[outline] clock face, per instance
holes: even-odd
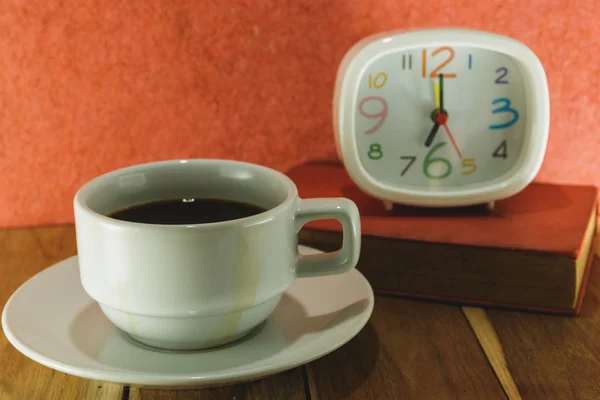
[[[500,52],[467,46],[437,46],[433,47],[417,47],[380,55],[366,64],[359,77],[354,104],[353,121],[359,159],[367,173],[380,182],[395,186],[405,186],[423,190],[441,190],[488,182],[503,176],[517,163],[526,133],[526,89],[524,79],[518,64],[514,59]]]

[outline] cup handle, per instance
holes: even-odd
[[[312,220],[325,219],[334,219],[340,222],[342,226],[343,242],[341,249],[336,251],[309,255],[298,255],[296,274],[297,278],[330,275],[343,273],[355,267],[359,259],[361,242],[360,217],[356,204],[351,200],[343,198],[318,198],[316,199],[300,199],[297,205],[295,216],[296,232],[299,232],[303,225]]]

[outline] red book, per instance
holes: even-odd
[[[296,184],[301,197],[348,197],[356,203],[361,213],[362,244],[360,261],[357,267],[367,278],[377,293],[441,300],[471,305],[505,307],[574,315],[578,314],[596,243],[597,187],[533,183],[516,195],[496,202],[493,211],[485,207],[427,208],[395,205],[393,211],[386,211],[383,202],[364,193],[353,183],[341,165],[323,162],[313,162],[297,166],[287,173]],[[336,221],[322,220],[308,223],[300,233],[300,243],[328,251],[338,248],[342,242],[340,226]]]

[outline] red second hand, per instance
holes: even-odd
[[[436,116],[436,123],[443,126],[447,133],[455,149],[458,154],[459,158],[463,158],[461,153],[448,127],[447,128],[448,115],[443,112],[438,112]]]
[[[458,154],[459,158],[463,158],[461,153],[453,137],[453,136],[448,128],[446,123],[444,123],[443,126],[447,133],[455,149]]]

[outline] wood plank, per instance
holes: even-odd
[[[481,346],[485,353],[487,358],[495,373],[509,400],[520,400],[521,397],[517,387],[508,369],[505,357],[504,352],[494,329],[486,314],[485,310],[480,308],[464,307],[462,309]]]
[[[507,366],[523,398],[566,399],[596,399],[600,398],[600,316],[600,261],[596,259],[593,266],[580,317],[565,317],[530,313],[499,310],[487,310],[487,315],[494,327],[506,357]]]
[[[120,384],[93,380],[88,380],[88,388],[87,399],[92,400],[127,400],[127,396],[125,386]]]
[[[372,318],[363,330],[351,341],[328,356],[310,363],[307,367],[311,399],[370,399],[405,398],[424,399],[489,398],[498,399],[506,397],[464,316],[458,307],[392,298],[378,297]]]
[[[54,226],[56,227],[31,228],[8,230],[0,230],[0,269],[4,277],[0,281],[0,304],[4,305],[12,293],[23,283],[38,272],[61,260],[76,254],[75,232],[73,226]]]
[[[297,367],[297,368],[252,382],[214,388],[190,390],[168,390],[137,388],[131,387],[129,394],[129,400],[183,400],[187,399],[202,400],[255,400],[272,399],[303,400],[307,399],[304,383],[303,372],[304,367]]]
[[[96,399],[121,399],[121,385],[105,384],[65,374],[48,368],[29,359],[16,350],[2,333],[0,339],[0,399],[71,399],[78,400],[87,398]],[[0,304],[2,309],[10,296],[19,286],[36,273],[67,257],[76,253],[75,234],[72,226],[58,226],[54,227],[0,230],[0,271],[2,275],[0,282]]]

